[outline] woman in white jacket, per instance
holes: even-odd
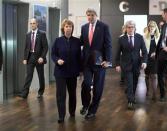
[[[151,88],[152,86],[153,92],[152,98],[155,102],[156,98],[157,81],[157,62],[155,58],[156,46],[157,46],[160,35],[158,27],[155,21],[150,21],[147,27],[147,30],[145,34],[144,33],[144,38],[148,54],[148,58],[147,67],[145,71],[146,75],[147,94],[148,94],[148,90],[150,86]]]

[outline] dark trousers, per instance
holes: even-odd
[[[95,66],[93,67],[87,67],[85,68],[83,74],[84,72],[84,80],[82,84],[81,97],[83,107],[88,108],[88,113],[93,113],[94,115],[97,111],[98,106],[102,95],[104,83],[105,75],[105,69],[100,67]],[[92,103],[91,100],[91,86],[93,83],[93,92]]]
[[[60,119],[64,119],[66,112],[66,86],[69,94],[69,111],[70,115],[75,115],[76,105],[76,91],[77,81],[77,77],[73,77],[71,78],[56,78],[56,90],[57,88],[56,93],[57,102],[59,117]]]
[[[33,58],[35,58],[33,54],[31,54],[27,64],[26,77],[24,86],[22,92],[22,93],[26,98],[28,95],[30,86],[32,81],[34,70],[35,66],[38,74],[39,82],[40,88],[39,86],[38,94],[43,95],[45,89],[45,85],[44,70],[44,64],[39,64],[35,61],[38,61]]]
[[[135,94],[137,86],[138,79],[139,75],[139,71],[135,70],[130,71],[126,72],[125,73],[127,84],[127,96],[128,102],[134,102],[135,98]]]
[[[167,60],[159,60],[158,63],[158,73],[157,71],[158,75],[158,83],[160,90],[160,96],[161,98],[165,97],[165,93],[164,80],[164,74],[166,74],[167,72]]]

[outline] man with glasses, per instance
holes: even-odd
[[[147,58],[147,52],[145,44],[143,38],[140,34],[135,33],[136,28],[135,26],[135,22],[130,20],[131,21],[127,21],[125,25],[126,27],[127,34],[120,37],[119,38],[118,43],[118,47],[116,57],[116,71],[119,72],[122,70],[125,72],[125,78],[127,81],[127,93],[128,105],[128,109],[134,109],[135,97],[135,93],[137,85],[139,75],[140,71],[140,68],[144,69],[146,68]],[[142,52],[142,58],[140,55],[140,49]],[[120,61],[120,56],[121,58],[121,62]],[[120,67],[120,62],[121,64],[121,66]]]

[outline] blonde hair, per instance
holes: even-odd
[[[144,34],[147,34],[148,32],[148,27],[145,27],[143,30]]]
[[[72,27],[72,31],[71,36],[73,34],[74,26],[73,22],[71,20],[65,19],[62,21],[61,27],[61,31],[64,36],[65,31],[64,33],[64,28],[66,24],[69,25],[73,26]]]
[[[127,26],[123,25],[121,31],[122,34],[125,34],[126,32],[126,27]]]
[[[147,31],[145,35],[146,35],[146,38],[149,38],[150,36],[150,31],[149,26],[154,26],[155,30],[154,34],[156,38],[159,38],[160,34],[158,27],[155,21],[151,20],[148,24],[147,29]]]

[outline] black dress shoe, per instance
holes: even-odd
[[[82,107],[81,111],[80,109],[80,114],[83,115],[85,115],[87,111],[87,108],[86,107]]]
[[[166,101],[165,97],[161,97],[160,100],[160,102],[165,102]]]
[[[120,80],[120,86],[126,85],[125,84],[124,80]]]
[[[156,102],[157,100],[156,96],[154,94],[152,97],[152,101]]]
[[[58,122],[59,124],[64,123],[64,119],[58,119]]]
[[[91,113],[88,113],[85,117],[86,120],[94,119],[95,118],[95,114]]]
[[[126,87],[124,93],[127,94],[128,90]]]
[[[38,94],[37,98],[39,98],[39,99],[43,97],[43,95],[39,94]]]
[[[17,96],[23,99],[27,99],[27,96],[25,96],[22,94],[18,94]]]

